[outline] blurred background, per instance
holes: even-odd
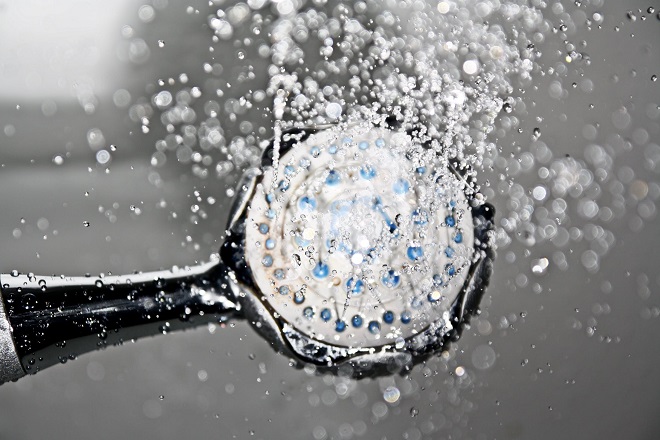
[[[498,145],[540,151],[546,146],[556,158],[575,157],[595,182],[607,180],[597,171],[606,169],[614,178],[576,200],[569,238],[530,243],[526,230],[507,231],[511,239],[501,247],[481,314],[444,359],[433,359],[408,375],[358,381],[295,369],[242,321],[223,328],[213,326],[141,340],[89,354],[0,388],[0,438],[125,438],[386,439],[507,439],[602,438],[655,439],[659,437],[660,293],[660,230],[657,219],[660,118],[660,5],[651,1],[604,2],[588,0],[548,4],[543,15],[559,24],[564,13],[573,19],[570,38],[590,60],[577,66],[562,62],[567,44],[554,31],[537,48],[544,54],[531,86],[520,92],[515,111],[520,127],[497,139]],[[207,261],[222,241],[228,205],[241,169],[259,150],[238,138],[269,124],[259,107],[241,114],[238,98],[252,87],[267,88],[266,61],[233,45],[212,40],[222,29],[209,18],[231,2],[97,1],[92,0],[0,2],[0,270],[69,275],[146,271]],[[205,119],[204,129],[213,130],[212,118],[221,119],[226,142],[207,158],[168,148],[166,122],[152,113],[171,100],[182,103],[181,122]],[[513,189],[540,200],[539,172],[515,175]],[[513,208],[499,187],[485,191],[503,217]],[[611,202],[610,213],[589,203],[603,192]]]

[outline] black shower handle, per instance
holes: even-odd
[[[0,307],[0,383],[17,379],[26,374],[33,374],[48,366],[75,358],[82,353],[142,337],[200,325],[209,322],[228,319],[236,315],[239,309],[228,286],[225,267],[218,262],[181,269],[117,276],[91,277],[79,277],[20,275],[16,273],[0,275],[1,296]]]

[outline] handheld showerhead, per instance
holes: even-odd
[[[10,380],[107,343],[108,335],[119,340],[207,322],[244,317],[278,350],[328,370],[349,366],[357,377],[393,371],[436,352],[460,333],[462,323],[475,311],[489,277],[492,255],[489,239],[494,211],[471,185],[466,175],[405,131],[392,127],[377,127],[367,122],[290,131],[273,141],[264,153],[261,169],[246,170],[231,211],[227,235],[217,262],[180,271],[109,277],[101,279],[2,275],[1,281],[6,315],[3,380]]]
[[[446,160],[420,167],[413,159],[424,147],[404,131],[358,124],[347,127],[336,126],[314,133],[282,149],[278,163],[252,175],[247,196],[251,201],[234,224],[244,231],[236,234],[244,239],[245,266],[234,268],[237,273],[248,272],[243,281],[253,286],[260,304],[259,316],[270,316],[275,322],[274,332],[283,335],[283,346],[290,346],[304,361],[330,366],[352,359],[366,360],[374,356],[415,357],[437,350],[458,328],[465,315],[464,302],[474,302],[485,285],[485,268],[490,261],[487,233],[491,226],[492,206],[477,204],[476,193],[466,180]],[[475,275],[481,279],[474,285]]]

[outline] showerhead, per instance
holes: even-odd
[[[78,278],[1,275],[2,291],[6,315],[0,329],[4,349],[2,380],[11,380],[108,343],[108,337],[119,340],[199,324],[215,317],[224,320],[245,317],[276,349],[325,370],[347,369],[356,377],[390,373],[435,353],[460,334],[461,326],[476,309],[487,283],[493,254],[489,238],[494,212],[472,185],[467,170],[461,170],[410,133],[394,126],[378,126],[363,122],[290,131],[273,140],[264,151],[262,167],[246,170],[231,210],[227,234],[218,262],[179,271],[98,278]]]
[[[363,123],[350,126],[332,126],[314,130],[292,132],[265,150],[263,170],[248,172],[229,227],[230,235],[221,254],[237,275],[238,284],[253,292],[241,298],[262,331],[305,362],[331,367],[350,361],[358,373],[372,372],[377,363],[389,358],[407,362],[439,350],[449,338],[455,337],[468,314],[474,310],[487,283],[492,255],[488,234],[492,227],[493,207],[484,203],[465,175],[461,175],[453,165],[402,130]]]

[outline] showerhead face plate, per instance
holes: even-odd
[[[284,331],[292,331],[308,345],[316,343],[344,355],[378,352],[382,350],[423,352],[425,344],[437,346],[438,339],[453,329],[452,315],[466,290],[470,288],[475,265],[483,259],[483,237],[475,236],[474,191],[464,178],[445,160],[419,161],[429,152],[406,132],[366,125],[333,127],[314,133],[274,155],[278,159],[265,168],[253,191],[245,222],[245,258],[262,303]]]

